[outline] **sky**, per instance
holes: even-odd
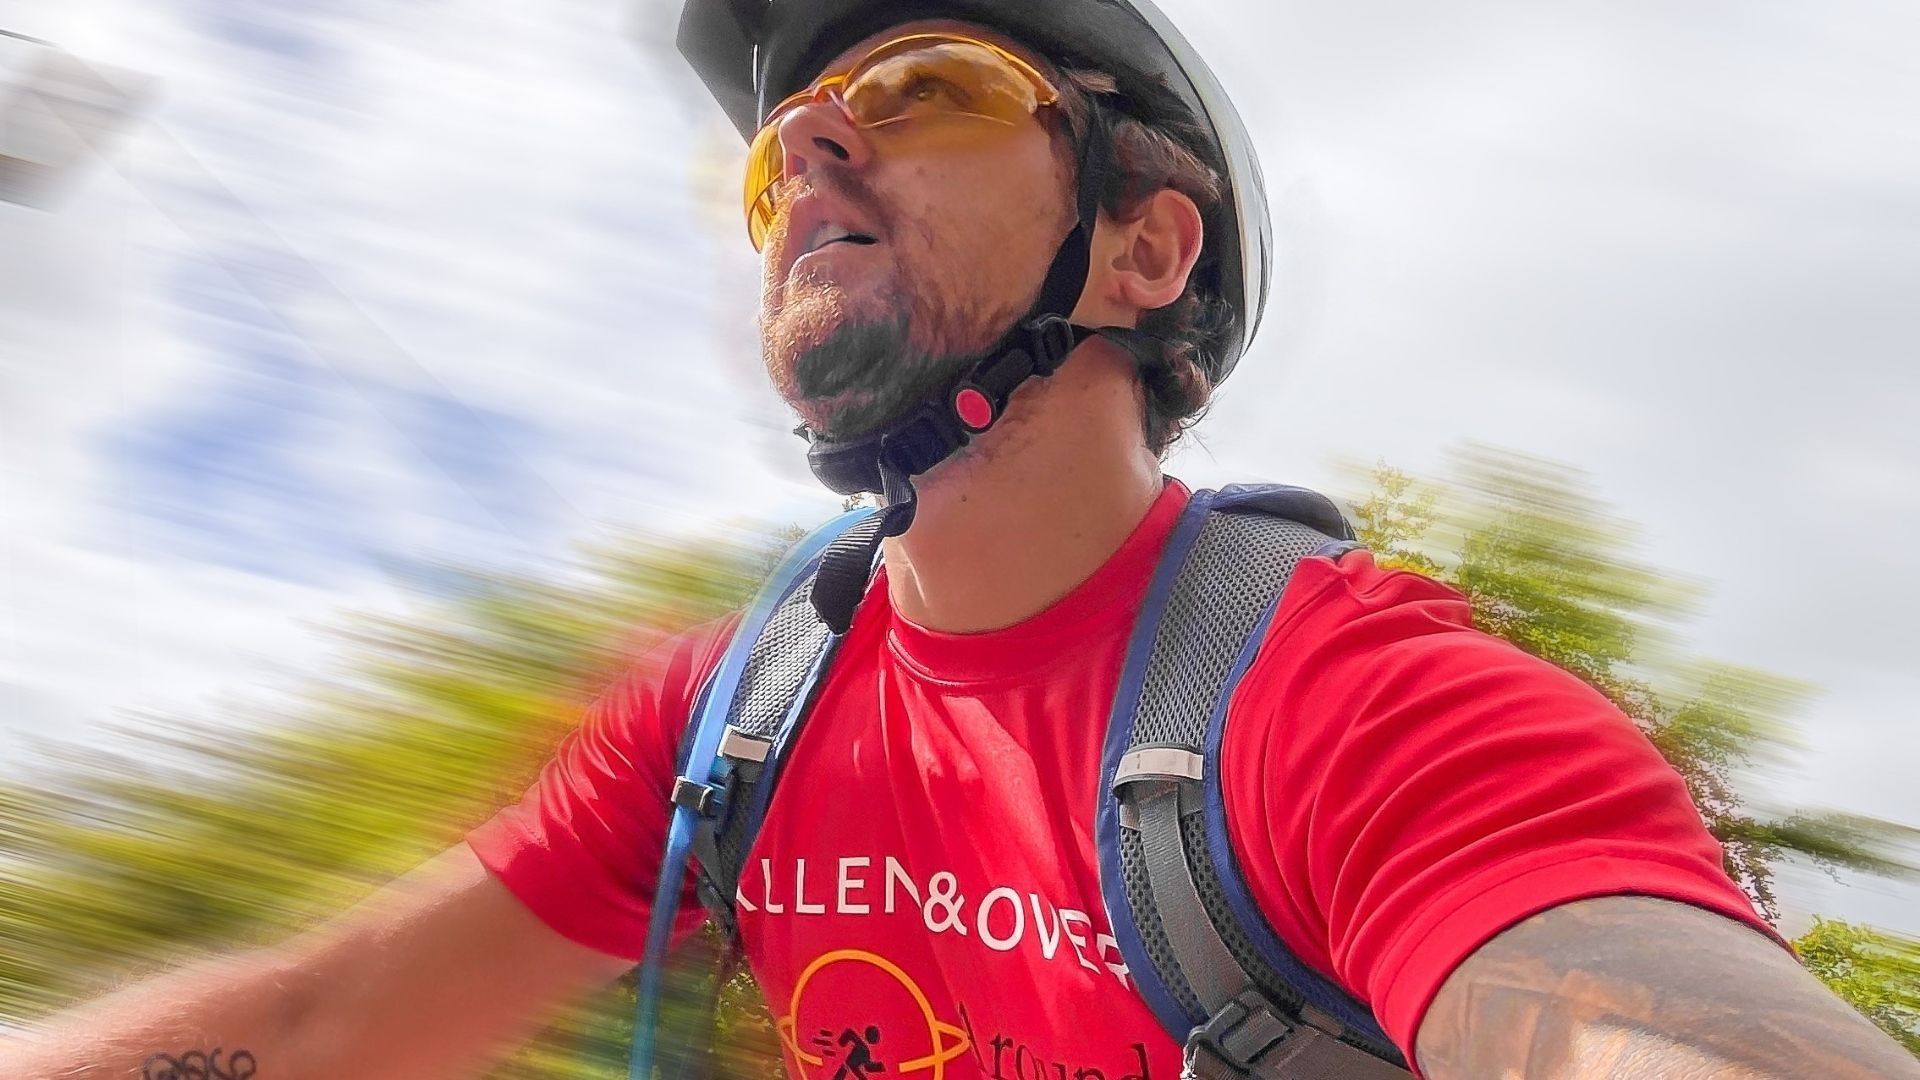
[[[49,208],[0,204],[0,757],[23,761],[30,738],[88,738],[131,710],[195,711],[324,662],[326,627],[350,612],[407,610],[419,569],[444,561],[541,569],[609,532],[815,521],[838,505],[813,479],[755,360],[757,265],[738,218],[739,141],[669,49],[677,4],[452,0],[0,0],[0,28],[53,41],[147,94],[136,123]],[[1804,680],[1820,689],[1800,717],[1806,752],[1765,782],[1783,800],[1920,823],[1920,788],[1912,783],[1920,579],[1903,547],[1920,529],[1920,135],[1910,103],[1920,100],[1920,8],[1892,2],[1326,4],[1165,0],[1164,8],[1215,67],[1252,129],[1270,186],[1278,256],[1272,301],[1259,339],[1170,471],[1196,484],[1267,479],[1347,491],[1344,463],[1382,460],[1430,474],[1470,440],[1577,466],[1621,516],[1640,522],[1643,556],[1710,589],[1686,640],[1698,652]],[[1912,888],[1792,873],[1789,905],[1920,932]]]

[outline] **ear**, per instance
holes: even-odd
[[[1116,231],[1115,242],[1102,250],[1108,256],[1109,296],[1136,313],[1161,308],[1173,303],[1184,292],[1203,243],[1204,229],[1200,213],[1191,197],[1171,188],[1163,188],[1139,203],[1130,220],[1110,222]]]

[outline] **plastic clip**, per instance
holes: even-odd
[[[1184,1077],[1253,1076],[1257,1063],[1293,1035],[1296,1025],[1281,1017],[1258,991],[1246,990],[1223,1006],[1204,1024],[1194,1029],[1186,1043]]]
[[[687,808],[704,817],[711,817],[717,803],[717,790],[710,785],[704,784],[687,777],[680,777],[675,781],[670,800],[676,805]]]

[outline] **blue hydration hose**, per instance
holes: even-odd
[[[868,508],[845,512],[813,531],[789,551],[764,585],[733,635],[706,695],[682,769],[682,778],[710,786],[724,780],[718,750],[732,702],[743,678],[752,649],[776,611],[801,582],[809,578],[825,548],[854,525],[876,512]],[[674,805],[650,918],[643,956],[637,972],[637,997],[629,1080],[653,1080],[662,977],[693,840],[702,818],[692,807]]]

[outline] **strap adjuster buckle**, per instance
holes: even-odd
[[[1195,812],[1202,808],[1198,784],[1205,775],[1205,760],[1202,754],[1188,747],[1173,745],[1151,745],[1137,748],[1122,757],[1116,767],[1111,792],[1118,801],[1118,821],[1123,829],[1138,831],[1140,827],[1140,807],[1142,800],[1166,792],[1171,788],[1177,791],[1180,811],[1183,815]]]
[[[1112,787],[1116,793],[1128,784],[1144,781],[1166,781],[1170,782],[1199,781],[1205,776],[1205,759],[1203,754],[1187,746],[1175,745],[1149,745],[1139,747],[1125,754],[1116,765]]]
[[[884,488],[886,467],[891,466],[904,478],[920,475],[944,460],[969,441],[970,436],[952,413],[946,401],[927,402],[878,438],[879,475]],[[891,498],[896,497],[894,492],[882,491]]]
[[[718,792],[714,787],[683,776],[676,779],[671,795],[671,800],[675,805],[687,808],[704,817],[711,817],[717,805]]]
[[[1035,371],[1043,375],[1049,375],[1059,367],[1076,346],[1074,330],[1067,320],[1057,315],[1046,315],[1024,324],[1029,336],[1031,356]]]
[[[1252,1076],[1258,1061],[1290,1039],[1297,1026],[1278,1014],[1270,1002],[1256,990],[1248,989],[1232,999],[1203,1024],[1191,1032],[1185,1045],[1183,1077]],[[1228,1071],[1220,1072],[1222,1064]]]
[[[718,746],[718,755],[735,763],[736,767],[742,763],[762,764],[766,761],[772,746],[772,740],[748,733],[730,724],[725,727]]]

